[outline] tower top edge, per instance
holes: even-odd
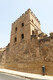
[[[26,13],[24,13],[11,24],[15,24],[16,21],[18,21],[27,14],[30,13],[33,15],[33,16],[38,22],[40,25],[40,22],[36,16],[35,15],[30,8],[29,9],[24,12]]]

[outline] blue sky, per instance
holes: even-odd
[[[41,25],[41,27],[42,31],[48,34],[52,31],[53,31],[53,0],[0,0],[0,48],[3,47],[5,47],[10,41],[11,28],[11,24],[20,16],[23,14],[21,13],[24,13],[29,7],[31,9],[40,21]]]

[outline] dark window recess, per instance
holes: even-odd
[[[33,20],[32,21],[33,23]]]
[[[24,39],[24,34],[23,35],[22,33],[21,38]]]
[[[15,33],[17,30],[17,26],[15,29]]]
[[[22,28],[24,25],[24,23],[22,23]]]
[[[34,35],[34,31],[32,29],[32,35]]]
[[[14,39],[14,42],[18,41],[17,40],[16,36]]]

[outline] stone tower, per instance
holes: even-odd
[[[36,29],[37,30],[39,34],[41,32],[40,23],[40,22],[30,9],[29,9],[23,14],[21,15],[23,16],[19,16],[21,17],[17,19],[12,25],[11,37],[10,42],[10,46],[13,46],[16,42],[18,44],[19,43],[23,40],[27,40],[28,41],[30,39],[31,35],[35,34]]]
[[[0,52],[0,68],[2,67],[6,69],[10,69],[19,71],[24,72],[26,72],[38,74],[43,74],[42,68],[44,65],[46,70],[45,73],[47,75],[52,75],[53,77],[53,32],[50,33],[50,36],[46,36],[48,35],[46,34],[45,33],[41,31],[40,24],[40,22],[30,9],[29,9],[23,14],[21,15],[23,16],[19,16],[21,17],[17,19],[12,25],[11,35],[10,42],[3,50],[1,47]]]

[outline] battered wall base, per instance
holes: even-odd
[[[46,68],[45,75],[49,75],[53,76],[53,66],[52,62],[43,62],[45,63],[41,62],[29,62],[31,63],[25,62],[27,63],[8,63],[4,65],[6,66],[1,68],[6,68],[7,69],[19,71],[23,72],[32,73],[39,74],[43,75],[42,70],[42,66],[46,66],[44,67]]]

